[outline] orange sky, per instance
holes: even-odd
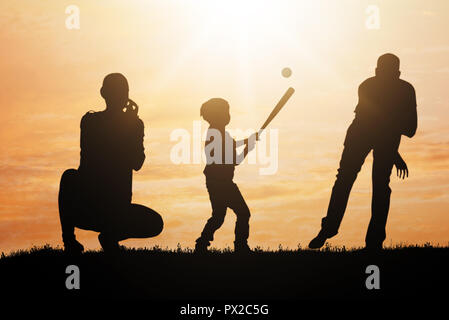
[[[99,94],[102,78],[110,72],[122,72],[130,83],[130,95],[140,106],[140,116],[145,124],[147,160],[142,169],[134,175],[134,202],[147,205],[161,213],[165,221],[165,231],[155,239],[125,241],[124,245],[174,247],[178,244],[192,247],[211,211],[201,164],[177,165],[170,162],[170,133],[179,127],[192,131],[192,121],[199,120],[199,106],[210,97],[223,97],[231,103],[231,128],[258,128],[284,91],[291,85],[297,92],[270,126],[279,129],[279,169],[275,175],[262,176],[257,173],[260,166],[245,164],[236,170],[236,180],[252,212],[250,245],[274,248],[281,244],[285,247],[305,246],[318,231],[321,217],[325,214],[342,147],[345,132],[354,115],[358,84],[373,74],[377,57],[386,52],[396,53],[401,59],[402,78],[412,83],[417,93],[419,128],[414,139],[403,138],[400,150],[410,169],[410,178],[404,181],[392,176],[392,201],[385,244],[434,242],[446,246],[449,241],[449,195],[449,129],[448,120],[449,41],[447,35],[449,23],[449,2],[445,1],[232,1],[80,1],[23,1],[3,0],[0,4],[0,69],[1,73],[0,120],[0,251],[8,251],[46,243],[61,245],[57,206],[58,179],[64,170],[79,165],[79,120],[86,111],[104,109],[104,103]],[[329,242],[333,245],[362,246],[370,214],[370,185],[371,160],[370,154],[355,185],[339,234]],[[229,210],[225,224],[216,234],[214,247],[232,246],[235,215]],[[65,26],[65,7],[75,3],[80,9],[80,30],[68,30]],[[365,8],[370,4],[378,5],[380,12],[380,30],[367,30]],[[78,237],[89,249],[99,248],[95,232],[79,231]],[[289,66],[294,74],[289,78],[283,78],[280,71]]]

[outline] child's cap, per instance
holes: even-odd
[[[200,112],[200,116],[202,116],[205,120],[209,122],[215,120],[215,119],[223,117],[224,114],[228,114],[229,112],[229,103],[225,100],[221,98],[212,98],[204,103],[201,107]]]

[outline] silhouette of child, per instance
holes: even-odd
[[[235,239],[234,244],[235,252],[246,253],[251,251],[247,243],[249,232],[249,225],[250,211],[238,187],[233,181],[234,172],[235,166],[242,162],[248,153],[254,148],[256,139],[256,132],[247,139],[236,141],[225,131],[225,127],[230,121],[229,105],[226,100],[219,98],[213,98],[204,103],[201,108],[200,114],[209,124],[205,146],[205,150],[207,162],[204,171],[206,178],[206,183],[212,207],[212,216],[207,222],[200,236],[196,241],[195,252],[202,253],[207,252],[207,248],[213,239],[214,232],[222,226],[226,214],[227,208],[231,208],[235,213],[237,217],[235,229]],[[237,155],[236,148],[245,145],[245,147],[241,154]]]

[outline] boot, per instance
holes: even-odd
[[[234,252],[237,254],[248,254],[252,253],[252,251],[245,240],[245,242],[239,242],[235,241],[234,244]]]
[[[120,247],[118,241],[111,238],[103,233],[100,233],[98,237],[98,239],[101,245],[104,252],[109,253],[115,253],[119,251],[120,251]]]
[[[64,251],[65,253],[73,255],[77,255],[81,254],[84,250],[84,249],[83,245],[76,240],[75,235],[67,236],[63,235]]]
[[[201,238],[200,238],[196,240],[195,248],[194,252],[198,254],[204,254],[208,253],[208,247],[210,244],[210,242],[202,240]]]
[[[315,238],[310,241],[309,245],[308,245],[310,249],[318,249],[322,247],[325,243],[327,239],[327,237],[322,230],[321,230]]]

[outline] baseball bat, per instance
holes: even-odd
[[[262,132],[268,125],[279,112],[283,107],[295,91],[292,87],[291,87],[287,89],[287,90],[279,101],[274,108],[262,126],[258,132],[258,137]]]

